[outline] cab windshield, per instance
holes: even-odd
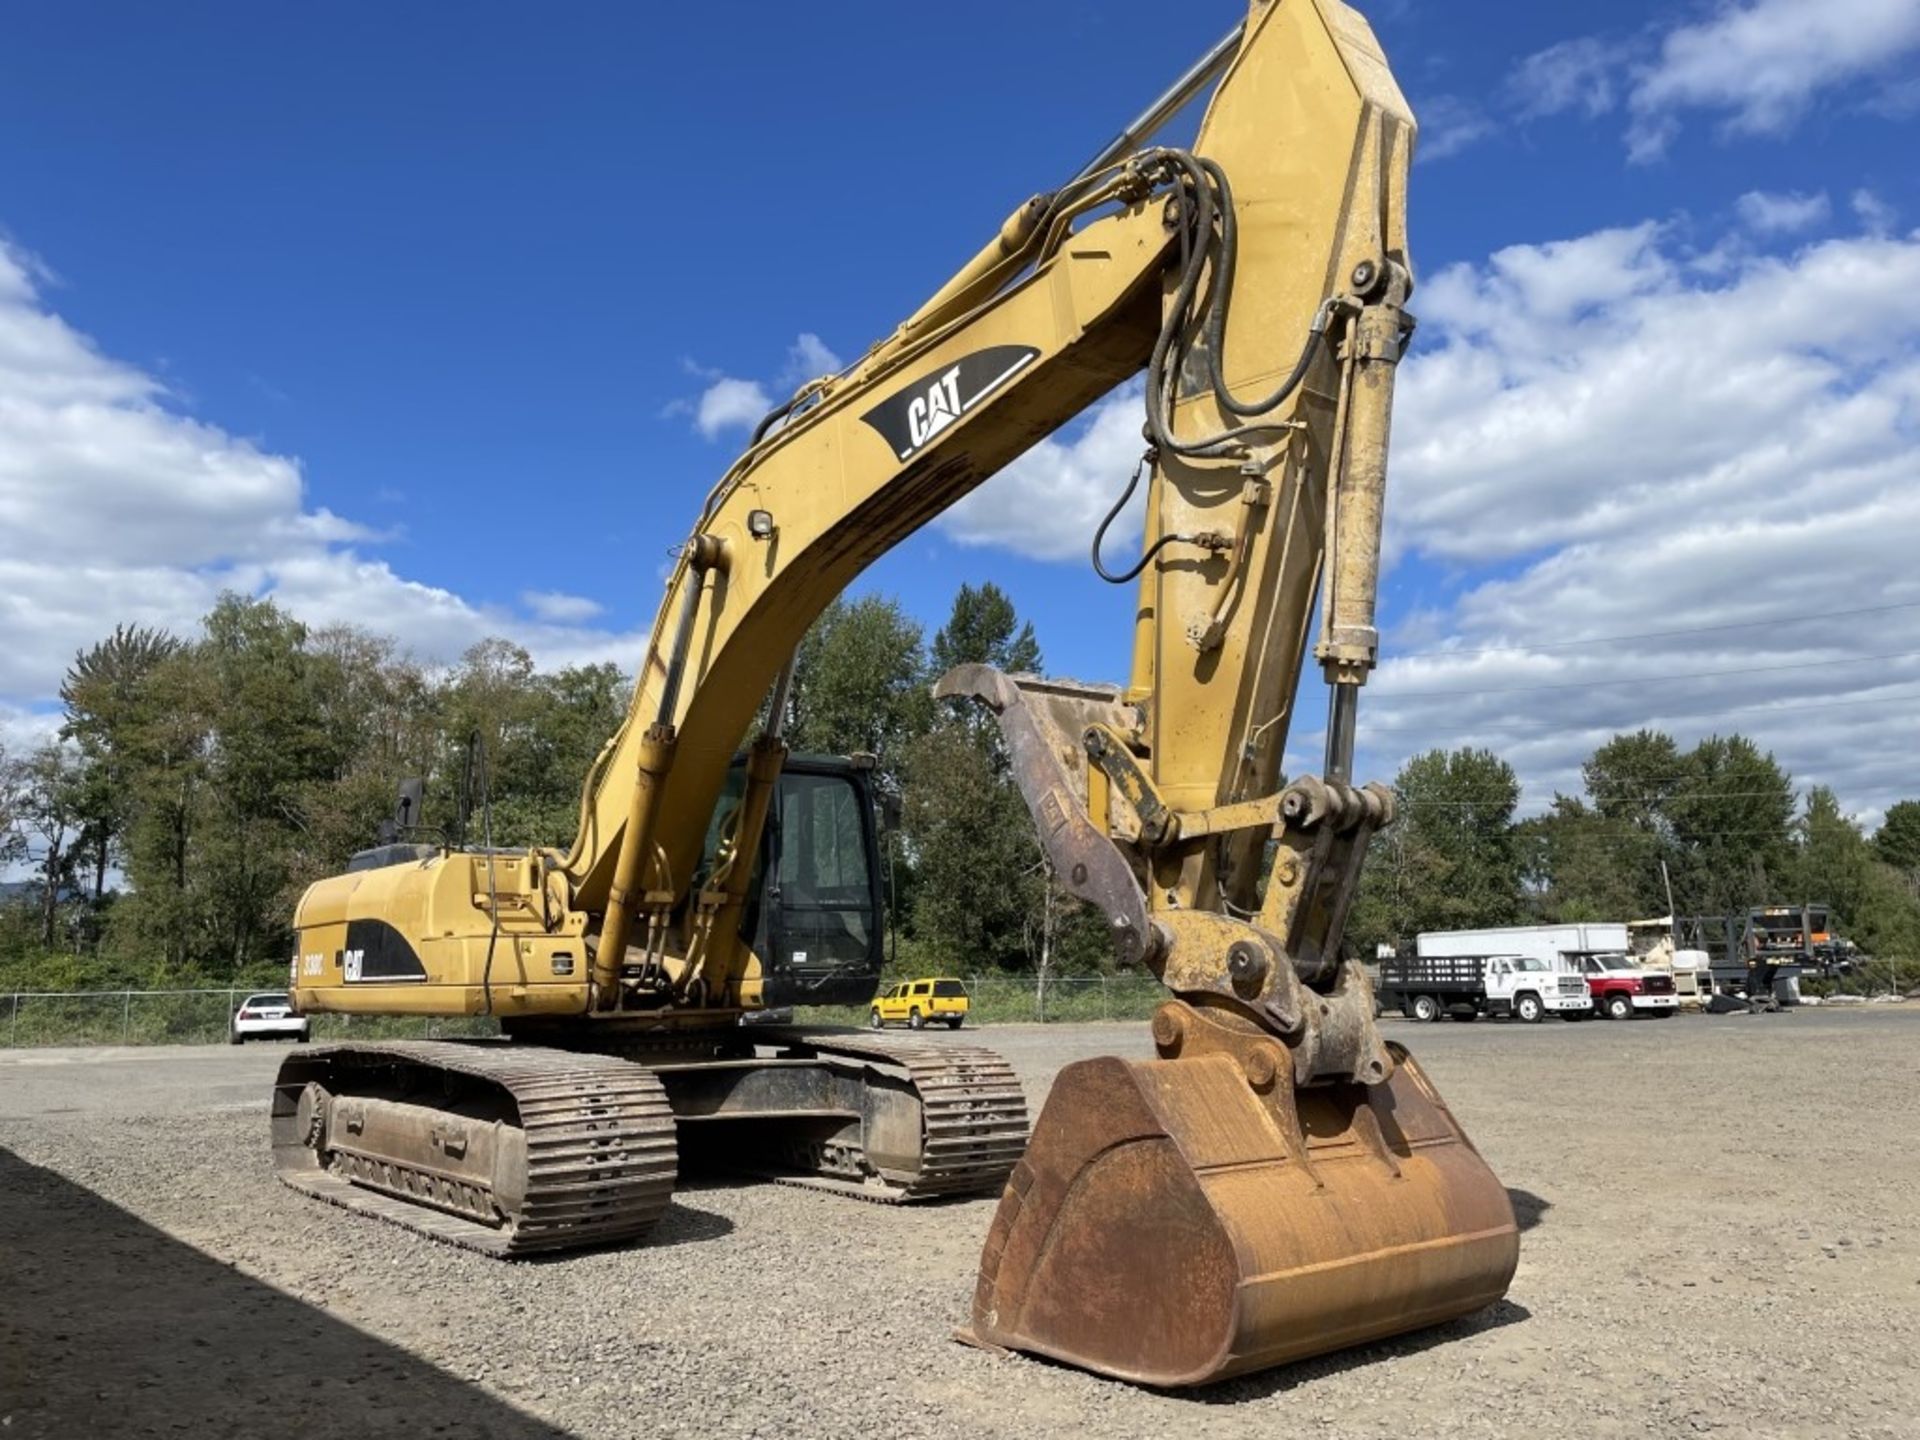
[[[785,957],[796,970],[836,969],[868,957],[876,917],[873,882],[860,792],[843,776],[791,773],[782,776],[775,819],[776,872]]]

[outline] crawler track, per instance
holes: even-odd
[[[289,1186],[359,1213],[376,1216],[434,1238],[504,1258],[577,1249],[634,1239],[649,1230],[668,1206],[677,1174],[673,1115],[658,1079],[644,1067],[611,1057],[495,1042],[379,1042],[317,1047],[287,1059],[275,1084],[272,1126],[276,1170]],[[498,1122],[523,1134],[525,1159],[504,1187],[433,1164],[433,1156],[377,1159],[315,1147],[327,1105],[357,1097],[400,1100],[430,1120],[443,1114],[452,1124]]]
[[[882,1035],[855,1029],[756,1028],[753,1039],[791,1053],[817,1056],[839,1068],[856,1073],[871,1068],[903,1074],[921,1100],[924,1115],[922,1149],[918,1171],[912,1175],[882,1174],[858,1182],[831,1175],[774,1175],[780,1182],[824,1189],[882,1203],[895,1203],[1000,1190],[1025,1149],[1031,1130],[1024,1093],[1010,1065],[993,1050],[927,1037]]]

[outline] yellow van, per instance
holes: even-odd
[[[969,1010],[969,997],[962,981],[952,978],[937,978],[900,982],[875,998],[870,1014],[870,1025],[877,1030],[890,1022],[905,1022],[909,1028],[917,1030],[932,1022],[943,1021],[952,1029],[960,1028]]]

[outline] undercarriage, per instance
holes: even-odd
[[[287,1059],[275,1084],[272,1125],[276,1169],[289,1186],[347,1208],[495,1256],[512,1257],[626,1242],[644,1235],[665,1211],[683,1164],[740,1171],[889,1204],[999,1190],[1023,1152],[1029,1132],[1025,1098],[1009,1066],[991,1051],[915,1037],[875,1036],[852,1030],[758,1027],[683,1035],[553,1034],[560,1044],[495,1041],[378,1042],[318,1047]]]

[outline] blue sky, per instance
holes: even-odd
[[[444,7],[32,6],[11,18],[0,83],[0,521],[0,615],[20,641],[0,668],[0,737],[31,738],[71,651],[124,617],[187,627],[222,583],[274,594],[303,614],[390,629],[426,659],[446,659],[483,632],[512,633],[549,661],[633,655],[658,599],[660,561],[744,435],[708,397],[781,392],[798,348],[853,356],[917,305],[1022,197],[1056,183],[1239,16],[1237,3],[989,3],[953,15],[890,4],[693,6]],[[1906,766],[1920,600],[1891,536],[1914,540],[1915,309],[1920,0],[1751,0],[1582,7],[1390,0],[1367,9],[1424,126],[1411,207],[1423,329],[1400,421],[1387,644],[1406,655],[1382,674],[1367,758],[1382,775],[1422,743],[1493,743],[1512,754],[1535,802],[1574,784],[1578,756],[1613,725],[1748,729],[1868,817],[1920,783]],[[1051,669],[1117,679],[1128,606],[1088,574],[1077,535],[1037,545],[986,507],[911,541],[867,578],[934,626],[960,580],[997,579],[1036,621]],[[1022,472],[1030,492],[1089,503],[1125,480],[1095,416],[1067,430]],[[1833,315],[1881,284],[1903,294],[1868,341]],[[1688,401],[1685,358],[1706,335],[1708,385],[1751,363],[1723,403]],[[66,558],[50,515],[62,495],[98,521]]]

